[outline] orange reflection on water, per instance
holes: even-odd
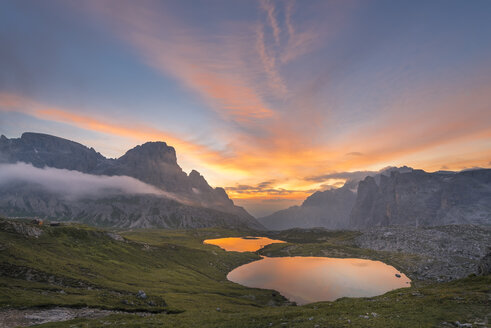
[[[269,238],[263,237],[227,237],[229,238],[209,239],[204,241],[204,243],[209,244],[215,245],[220,247],[227,251],[250,252],[254,252],[270,244],[275,243],[285,243],[284,241],[278,240],[274,240]]]
[[[290,300],[300,304],[305,304],[320,301],[332,301],[342,297],[370,297],[382,294],[394,289],[410,286],[410,279],[393,267],[378,261],[359,259],[343,259],[320,257],[288,257],[270,258],[266,257],[260,260],[239,267],[229,273],[227,277],[229,280],[248,287],[274,289]],[[400,279],[394,275],[399,273]]]

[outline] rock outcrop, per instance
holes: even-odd
[[[491,274],[491,246],[490,246],[486,255],[482,257],[478,264],[477,270],[477,274],[480,275],[487,275]]]

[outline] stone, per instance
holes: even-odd
[[[146,299],[147,297],[146,293],[142,290],[139,290],[136,296],[141,299]]]
[[[486,275],[491,274],[491,248],[488,248],[488,253],[483,257],[481,259],[478,264],[477,269],[477,274],[480,275]]]

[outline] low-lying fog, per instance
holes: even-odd
[[[115,176],[95,175],[87,174],[77,171],[47,167],[43,168],[37,168],[30,164],[20,162],[15,164],[0,164],[0,188],[13,183],[31,183],[41,187],[49,192],[56,193],[66,198],[72,199],[111,196],[122,194],[150,194],[181,201],[185,201],[175,195],[167,192],[128,176]]]

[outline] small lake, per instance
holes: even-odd
[[[277,291],[288,299],[300,305],[321,301],[333,301],[342,297],[371,297],[383,294],[391,290],[410,286],[410,280],[407,276],[391,266],[379,261],[352,258],[298,257],[264,257],[260,260],[243,265],[233,270],[227,275],[227,279],[247,287],[268,289],[272,289]],[[284,243],[284,241],[262,237],[206,239],[204,243],[218,246],[228,251],[254,252],[271,243]]]
[[[276,240],[264,237],[249,237],[233,237],[214,239],[210,239],[204,240],[204,244],[210,244],[218,246],[227,251],[248,252],[254,252],[270,244],[275,243],[286,243],[280,240]]]

